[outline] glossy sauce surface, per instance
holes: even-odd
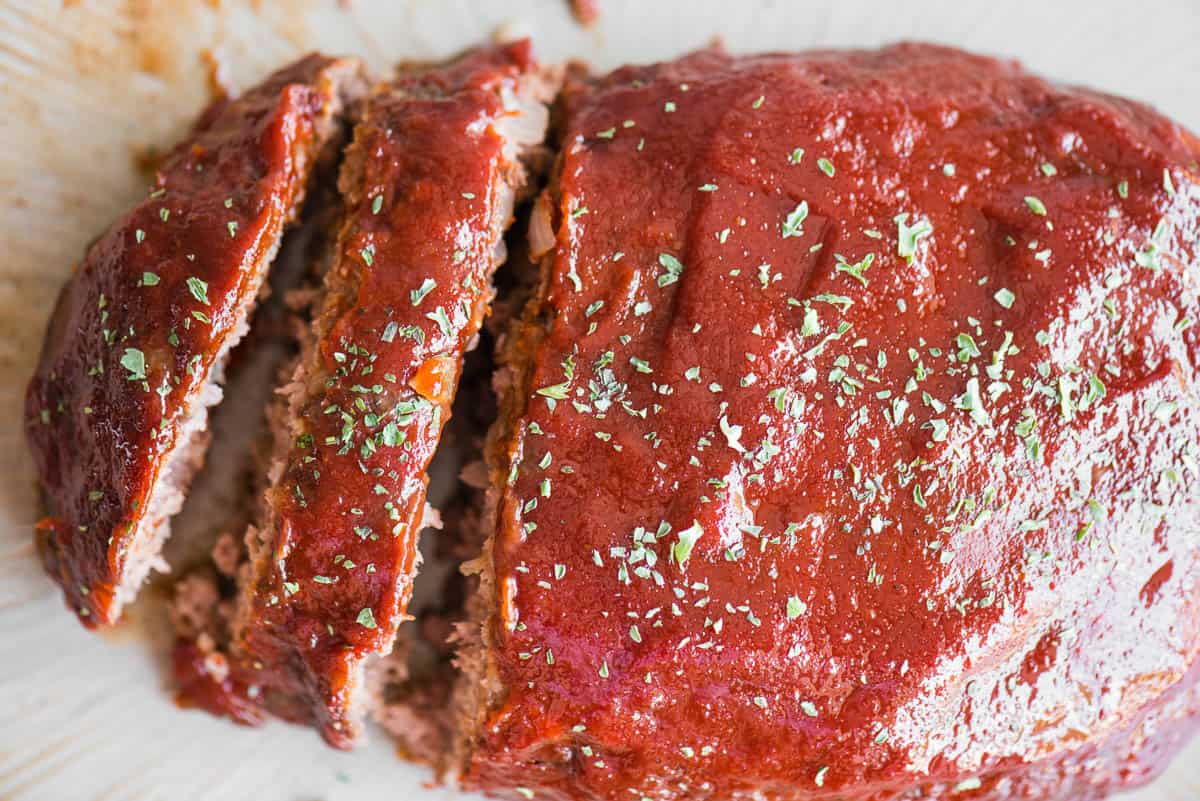
[[[504,688],[471,753],[467,784],[514,798],[1089,799],[1153,776],[1191,726],[1200,635],[1200,456],[1199,321],[1200,145],[1186,132],[1138,104],[1048,84],[1008,64],[931,46],[900,46],[879,51],[734,58],[707,51],[670,64],[626,69],[568,92],[553,255],[539,310],[547,331],[530,346],[524,413],[513,423],[511,474],[499,506],[491,666]]]
[[[474,52],[449,64],[405,75],[370,99],[347,162],[363,172],[342,177],[349,204],[327,295],[317,314],[319,366],[310,369],[292,412],[292,441],[280,478],[267,494],[272,516],[262,536],[269,549],[264,572],[252,579],[240,640],[235,644],[236,680],[285,715],[315,722],[332,745],[347,747],[358,734],[353,700],[364,659],[390,649],[411,594],[419,531],[423,527],[428,465],[448,417],[463,353],[478,330],[492,296],[491,282],[511,212],[510,184],[520,172],[495,125],[517,110],[507,102],[522,74],[534,69],[528,42]]]
[[[314,54],[278,72],[238,99],[217,101],[200,119],[192,136],[167,156],[149,196],[93,244],[57,302],[38,369],[29,384],[26,400],[27,431],[49,515],[37,525],[47,571],[62,585],[67,602],[87,625],[112,624],[119,610],[113,594],[129,566],[131,544],[169,453],[178,445],[189,407],[208,380],[218,354],[229,340],[240,338],[247,300],[255,296],[266,273],[265,259],[297,209],[322,140],[317,126],[332,115],[337,90],[332,73],[346,71],[348,64]]]

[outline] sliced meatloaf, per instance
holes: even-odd
[[[478,566],[484,579],[462,664],[460,768],[465,786],[513,799],[1093,799],[1156,774],[1197,711],[1200,640],[1200,295],[1200,144],[1145,106],[1032,78],[1015,65],[934,46],[904,45],[877,50],[733,57],[714,50],[570,85],[556,183],[532,229],[545,252],[542,286],[502,352],[510,382],[491,450],[492,538]]]
[[[277,715],[316,725],[331,744],[346,748],[358,738],[368,693],[363,677],[365,663],[391,651],[409,600],[418,559],[418,535],[426,520],[426,471],[448,417],[464,354],[473,343],[492,298],[491,275],[505,257],[503,235],[528,176],[523,161],[542,145],[548,117],[545,105],[558,87],[535,62],[527,42],[471,52],[447,64],[412,69],[370,94],[348,150],[339,181],[345,208],[336,248],[290,381],[280,389],[273,462],[262,515],[247,535],[249,561],[233,626],[231,668],[207,682],[184,682],[198,689],[199,701],[218,712],[244,709],[229,693],[254,700]],[[206,669],[204,661],[183,653],[184,664]]]
[[[92,245],[59,298],[26,400],[27,432],[48,514],[37,524],[39,546],[48,572],[62,587],[68,604],[87,626],[112,624],[153,568],[165,569],[159,554],[193,474],[203,462],[207,439],[207,409],[220,400],[223,368],[229,351],[241,338],[284,230],[294,221],[317,163],[336,154],[344,107],[362,88],[358,62],[312,55],[280,70],[239,98],[219,100],[201,116],[190,136],[165,158],[149,195]]]

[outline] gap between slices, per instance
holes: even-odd
[[[431,466],[430,490],[449,497],[435,504],[442,512],[441,529],[427,531],[422,542],[423,561],[409,609],[414,622],[401,627],[393,654],[371,665],[366,677],[372,693],[370,715],[392,736],[405,758],[431,764],[439,774],[446,770],[457,730],[459,711],[453,701],[464,628],[469,618],[468,604],[478,594],[479,572],[461,568],[477,559],[483,548],[488,477],[484,455],[486,438],[498,416],[496,380],[506,373],[496,371],[495,346],[524,307],[537,282],[537,266],[531,262],[526,236],[531,204],[523,204],[508,238],[509,259],[496,276],[496,301],[481,333],[481,344],[467,356],[446,439]]]

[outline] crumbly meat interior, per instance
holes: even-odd
[[[497,370],[497,347],[535,289],[539,267],[530,260],[525,233],[529,225],[532,203],[522,204],[508,238],[509,259],[495,277],[496,298],[477,347],[467,355],[451,420],[430,471],[430,504],[441,510],[439,527],[425,530],[421,544],[423,561],[409,609],[415,622],[400,629],[394,652],[368,669],[367,681],[371,696],[370,716],[391,735],[407,758],[433,765],[440,774],[449,771],[463,715],[455,695],[466,651],[479,640],[473,634],[482,573],[476,569],[491,527],[486,523],[490,482],[486,448],[498,416],[497,376],[508,372]],[[534,186],[546,175],[547,166],[538,164]]]
[[[467,356],[451,418],[430,471],[429,504],[438,511],[437,526],[427,526],[421,537],[422,562],[408,611],[414,620],[399,629],[393,652],[369,665],[365,679],[369,694],[368,714],[394,739],[407,758],[436,765],[440,763],[455,730],[450,700],[454,674],[455,631],[465,616],[465,603],[475,590],[475,579],[460,572],[461,565],[478,554],[482,487],[469,482],[482,472],[479,459],[489,420],[494,411],[494,398],[487,383],[491,370],[491,335],[484,333],[479,347]]]
[[[495,411],[483,441],[479,460],[472,462],[461,476],[471,495],[470,515],[459,538],[463,545],[460,572],[469,591],[462,597],[452,637],[454,645],[448,728],[450,737],[436,764],[443,775],[452,780],[465,761],[484,716],[504,690],[487,659],[490,646],[488,623],[494,616],[494,574],[490,554],[498,504],[510,460],[508,450],[514,424],[522,416],[530,362],[549,312],[543,305],[546,272],[552,258],[556,224],[550,211],[557,207],[557,166],[548,177],[550,183],[533,202],[528,215],[521,268],[510,273],[511,282],[502,312],[492,323],[495,345],[488,389]]]

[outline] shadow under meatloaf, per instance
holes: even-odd
[[[1155,776],[1192,728],[1200,705],[1200,496],[1195,492],[1200,436],[1198,249],[1200,194],[1197,139],[1152,111],[1124,100],[1047,84],[1014,65],[935,46],[905,45],[876,50],[732,57],[716,50],[567,84],[561,159],[530,229],[533,253],[545,252],[541,287],[499,353],[500,413],[488,447],[491,488],[473,625],[464,631],[455,768],[464,787],[511,799],[845,799],[1095,799]]]
[[[203,462],[208,440],[207,409],[220,401],[224,367],[230,352],[243,335],[285,228],[295,220],[316,166],[333,158],[340,148],[343,110],[364,88],[357,61],[311,55],[281,70],[238,98],[218,100],[201,116],[191,136],[165,157],[149,196],[92,245],[59,299],[50,321],[43,352],[26,397],[27,432],[48,514],[36,526],[44,564],[85,626],[111,625],[154,568],[167,570],[159,555],[192,477]]]
[[[491,276],[504,257],[503,235],[528,174],[524,163],[543,145],[547,102],[557,89],[553,76],[536,65],[527,42],[471,52],[447,64],[414,68],[370,94],[339,178],[345,216],[311,326],[301,337],[301,355],[273,413],[274,449],[262,518],[246,534],[249,550],[228,661],[215,676],[192,676],[182,684],[197,689],[195,701],[220,714],[258,703],[280,717],[316,725],[331,744],[346,748],[357,740],[370,695],[362,677],[367,663],[390,652],[404,619],[418,560],[418,534],[430,519],[426,503],[427,468],[449,415],[465,351],[473,344],[492,297]],[[204,659],[186,658],[176,667],[209,669]]]

